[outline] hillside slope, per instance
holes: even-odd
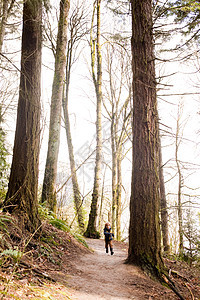
[[[139,299],[171,300],[179,299],[171,290],[152,280],[147,276],[136,266],[124,264],[127,254],[127,244],[114,241],[114,256],[105,253],[104,244],[104,240],[98,240],[86,239],[91,250],[88,250],[83,244],[79,242],[69,233],[58,229],[46,222],[43,223],[41,230],[33,235],[26,231],[20,229],[20,223],[16,219],[11,222],[5,222],[0,227],[0,299],[47,299],[98,300]],[[200,300],[200,273],[198,269],[193,267],[191,268],[185,263],[172,260],[166,259],[166,263],[169,268],[177,272],[172,272],[172,277],[184,298],[188,300]]]

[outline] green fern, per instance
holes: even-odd
[[[75,239],[81,243],[86,247],[89,248],[86,241],[82,235],[76,232],[72,232],[70,229],[70,228],[66,223],[65,221],[58,219],[54,218],[53,220],[50,220],[50,224],[51,224],[55,227],[66,232],[69,232]]]
[[[6,223],[10,222],[11,224],[13,221],[12,217],[5,215],[0,215],[0,227],[2,230],[7,232],[7,228],[6,230],[7,226]]]
[[[70,230],[69,226],[67,225],[65,221],[59,219],[53,218],[55,219],[50,220],[50,224],[51,224],[55,227],[66,232],[69,232]]]
[[[76,240],[77,240],[85,246],[85,247],[89,248],[89,247],[86,241],[82,235],[78,233],[72,233],[72,234]]]
[[[55,214],[50,211],[49,210],[47,206],[47,203],[45,202],[41,204],[39,204],[38,209],[40,217],[43,220],[51,220],[55,218]]]
[[[14,249],[7,249],[3,251],[0,254],[0,256],[2,256],[6,258],[11,258],[15,261],[13,262],[18,262],[21,258],[23,254],[20,250],[16,249],[12,250]]]

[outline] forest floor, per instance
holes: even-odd
[[[114,300],[127,299],[144,300],[146,299],[151,300],[155,299],[159,300],[163,299],[180,299],[171,290],[154,281],[144,274],[140,268],[132,265],[128,265],[124,263],[127,256],[128,245],[126,243],[114,242],[114,255],[106,254],[103,240],[99,240],[87,239],[87,242],[90,248],[94,250],[94,252],[82,256],[77,260],[73,261],[74,269],[67,282],[71,290],[73,296],[72,299],[87,300]],[[200,299],[200,285],[199,287],[199,291],[196,298],[191,296],[193,294],[191,290],[185,291],[181,288],[182,292],[184,292],[185,299]],[[184,280],[187,281],[185,276],[186,274],[184,269]]]
[[[1,231],[1,250],[3,241],[11,246],[11,238],[13,249],[19,250],[24,244],[24,238],[30,240],[22,256],[16,261],[10,260],[9,255],[5,256],[0,255],[0,299],[41,299],[104,300],[132,299],[145,300],[170,300],[181,299],[175,295],[173,291],[152,280],[137,267],[132,265],[128,265],[124,263],[127,256],[127,251],[128,247],[126,243],[118,242],[114,241],[114,255],[106,254],[103,240],[99,240],[87,239],[90,250],[86,248],[76,240],[68,233],[57,229],[51,225],[47,224],[43,226],[42,235],[39,237],[28,237],[26,233],[22,233],[13,226],[9,226],[6,236],[10,236],[8,240],[3,239]],[[196,268],[190,267],[185,263],[167,259],[164,262],[177,273],[172,273],[172,278],[175,282],[185,300],[200,300],[200,271]]]

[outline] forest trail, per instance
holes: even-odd
[[[147,300],[156,299],[177,299],[173,292],[150,279],[140,269],[135,266],[124,264],[124,262],[127,257],[127,245],[124,243],[114,242],[114,255],[106,254],[103,240],[99,240],[87,239],[87,242],[90,248],[95,252],[84,255],[73,261],[74,269],[73,267],[73,272],[67,280],[67,284],[70,289],[71,295],[70,299],[77,300],[108,300],[131,299],[140,300],[149,299]]]
[[[43,228],[43,241],[33,237],[29,247],[19,262],[17,269],[15,269],[15,264],[10,258],[5,260],[0,270],[0,299],[7,300],[11,299],[64,300],[123,300],[127,299],[144,300],[175,300],[179,299],[173,291],[152,280],[137,267],[133,265],[128,265],[124,263],[127,256],[128,245],[125,243],[114,241],[114,256],[105,253],[104,240],[99,240],[87,239],[87,243],[92,251],[90,251],[81,244],[69,233],[58,229],[50,224],[46,224]],[[171,276],[176,285],[179,289],[185,300],[196,300],[200,299],[200,273],[196,267],[192,267],[185,263],[164,258],[169,268],[175,271]],[[9,236],[8,241],[13,237],[13,249],[18,245],[15,241],[19,242],[24,241],[32,233],[23,233],[16,229],[15,223],[8,223]]]

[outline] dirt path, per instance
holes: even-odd
[[[104,244],[104,240],[92,240],[88,239],[87,241],[90,248],[94,249],[94,253],[84,255],[73,263],[76,270],[68,279],[67,282],[72,294],[72,299],[85,300],[104,300],[133,299],[137,300],[152,299],[166,300],[173,299],[173,300],[177,299],[173,292],[163,287],[159,284],[153,281],[143,274],[141,270],[134,266],[123,264],[127,256],[127,247],[121,243],[114,242],[114,256],[105,253]]]

